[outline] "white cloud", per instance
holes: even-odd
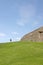
[[[15,41],[20,41],[21,38],[18,37],[13,40]]]
[[[23,26],[29,22],[30,18],[33,18],[31,17],[35,16],[36,13],[35,8],[34,6],[30,4],[31,5],[21,6],[19,8],[19,13],[20,19],[17,20],[17,24],[21,26]]]
[[[20,9],[20,16],[24,18],[27,18],[35,15],[35,10],[34,6],[30,4],[31,5],[21,6]]]
[[[21,39],[18,37],[15,39],[18,41]]]
[[[42,23],[43,16],[39,15],[37,16],[35,21],[33,21],[32,25],[33,27],[37,27],[38,25],[38,27],[43,25],[43,24],[40,24],[41,21]]]
[[[16,32],[12,32],[11,34],[18,35],[20,33]]]
[[[35,26],[39,24],[39,21],[34,21],[32,25]]]
[[[18,20],[17,24],[21,26],[23,26],[27,23],[27,19],[21,19],[19,20]]]
[[[7,35],[4,33],[0,33],[0,37],[5,37]]]
[[[37,16],[39,21],[41,21],[43,18],[43,16],[42,15],[38,15],[40,16]]]
[[[32,28],[35,28],[40,27],[40,21],[37,20],[32,23]]]

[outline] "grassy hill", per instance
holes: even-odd
[[[4,43],[0,44],[0,65],[43,65],[43,43],[29,42],[10,42],[12,43],[8,43],[4,44],[6,43],[2,44]]]

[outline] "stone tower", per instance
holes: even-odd
[[[30,41],[39,42],[43,42],[43,27],[41,27],[25,35],[21,38],[21,41]]]

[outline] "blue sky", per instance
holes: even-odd
[[[22,36],[32,31],[33,30],[34,30],[42,26],[43,26],[43,0],[0,0],[0,42],[8,42],[11,37],[13,41],[15,41],[20,40]]]

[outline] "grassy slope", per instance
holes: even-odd
[[[0,65],[43,65],[43,43],[37,43],[33,42],[35,43],[31,42],[15,42],[17,43],[12,43],[4,44],[0,44]]]

